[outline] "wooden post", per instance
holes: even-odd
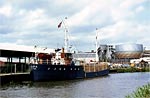
[[[90,71],[90,63],[89,65],[89,73]]]
[[[94,71],[95,73],[95,68],[96,62],[94,65]]]

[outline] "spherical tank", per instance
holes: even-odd
[[[122,44],[120,45],[116,45],[115,47],[116,51],[115,54],[117,58],[140,58],[143,52],[143,45],[141,44]]]

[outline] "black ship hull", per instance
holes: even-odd
[[[101,76],[108,75],[109,73],[109,69],[103,70],[96,72],[85,72],[83,68],[83,66],[74,66],[58,65],[54,65],[38,64],[32,64],[31,67],[31,72],[30,74],[33,81],[43,81],[58,80],[70,80],[75,79],[90,78]]]
[[[86,78],[92,78],[97,77],[104,76],[109,74],[109,69],[104,69],[106,70],[103,70],[95,72],[86,72],[85,75]]]
[[[74,66],[58,65],[50,65],[39,64],[35,65],[31,65],[31,77],[33,81],[41,81],[56,80],[64,80],[75,79],[84,78],[85,74],[83,70],[83,67],[81,66]]]

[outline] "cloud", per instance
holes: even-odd
[[[12,7],[9,5],[5,5],[1,7],[0,8],[0,15],[5,15],[3,16],[10,17],[12,14]]]
[[[70,35],[70,44],[76,43],[80,50],[90,50],[95,47],[95,40],[96,28],[98,28],[99,40],[100,44],[108,44],[129,43],[141,43],[146,46],[150,45],[146,42],[150,41],[149,37],[150,25],[148,22],[149,18],[149,13],[148,9],[150,8],[148,5],[148,0],[122,0],[124,1],[118,0],[113,1],[111,0],[93,0],[95,1],[85,0],[78,1],[72,0],[54,0],[56,1],[48,0],[9,0],[9,3],[5,0],[1,0],[0,3],[0,43],[13,43],[23,45],[31,45],[31,46],[35,45],[51,47],[53,48],[58,46],[62,47],[64,43],[64,26],[58,29],[57,26],[62,20],[64,20],[69,31]],[[68,16],[67,20],[63,19]]]
[[[138,13],[143,11],[144,9],[144,7],[142,6],[140,6],[136,8],[135,12]]]
[[[134,7],[134,6],[144,3],[142,2],[147,2],[149,0],[138,0],[140,1],[134,0],[124,0],[120,5],[121,7],[126,8]]]

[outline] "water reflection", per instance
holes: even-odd
[[[42,82],[38,82],[34,83],[32,82],[20,84],[15,85],[11,86],[2,87],[1,90],[0,94],[0,98],[124,98],[124,96],[130,93],[134,90],[139,86],[143,85],[149,82],[150,82],[150,73],[148,72],[146,73],[128,73],[114,74],[110,74],[109,76],[97,78],[85,79],[74,80],[64,81],[58,81]]]

